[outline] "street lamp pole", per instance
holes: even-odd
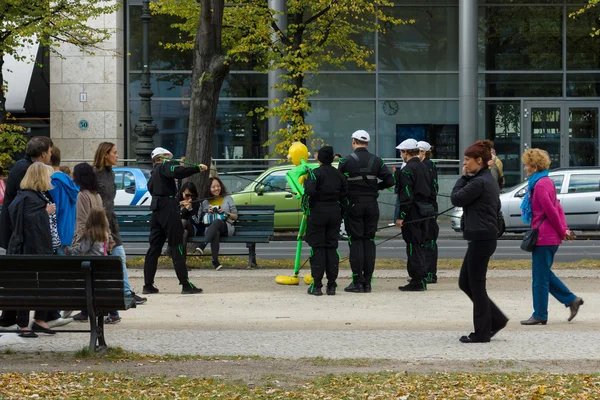
[[[138,165],[142,167],[151,167],[152,163],[150,157],[151,153],[155,146],[153,136],[158,132],[158,128],[152,124],[151,98],[154,94],[151,89],[150,80],[149,55],[149,27],[151,16],[149,4],[151,0],[142,0],[142,12],[141,16],[142,26],[142,60],[141,89],[139,93],[141,100],[141,109],[139,119],[139,123],[134,126],[134,132],[139,136],[135,147],[135,151]]]

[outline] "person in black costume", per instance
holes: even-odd
[[[144,281],[143,294],[159,293],[159,289],[154,286],[154,278],[156,273],[158,260],[163,246],[166,240],[171,251],[171,255],[179,282],[182,287],[182,294],[192,294],[201,293],[202,289],[195,286],[189,281],[184,248],[183,247],[183,227],[181,222],[180,207],[176,197],[177,192],[176,180],[185,178],[208,169],[206,165],[200,164],[196,166],[182,166],[176,162],[169,161],[173,154],[166,149],[158,147],[152,151],[152,158],[154,165],[152,175],[148,183],[148,189],[152,197],[151,208],[152,212],[151,221],[151,229],[149,241],[150,245],[146,255],[144,267]]]
[[[506,326],[508,319],[487,295],[486,286],[486,279],[488,263],[496,248],[498,231],[497,220],[500,209],[499,188],[486,163],[491,159],[491,142],[479,140],[464,151],[463,176],[457,180],[451,194],[451,201],[454,206],[463,207],[464,214],[461,224],[464,238],[468,241],[468,246],[461,269],[459,277],[459,287],[473,301],[473,316],[474,332],[459,339],[461,343],[488,342],[499,331]]]
[[[438,252],[437,241],[439,234],[439,226],[437,222],[437,218],[430,218],[428,222],[427,234],[425,242],[425,263],[427,271],[427,283],[437,284],[437,270]],[[439,192],[439,186],[437,169],[435,164],[431,159],[431,151],[432,147],[428,142],[422,141],[417,142],[420,153],[419,157],[422,163],[426,165],[430,174],[430,190],[429,203],[434,207],[436,215],[439,211],[437,200],[437,195]]]
[[[375,266],[376,250],[374,241],[379,218],[378,191],[394,186],[394,177],[381,158],[370,153],[367,149],[370,137],[367,131],[360,130],[352,133],[352,146],[354,150],[348,157],[340,159],[338,169],[348,178],[348,188],[349,208],[345,219],[345,223],[350,251],[349,259],[352,271],[352,283],[343,290],[347,292],[361,293],[366,292],[371,292],[371,282]]]
[[[400,173],[400,180],[398,188],[398,195],[400,202],[400,215],[395,225],[401,227],[403,236],[406,243],[407,267],[410,281],[407,285],[398,287],[402,291],[423,291],[427,290],[425,258],[425,243],[429,221],[423,218],[435,216],[433,206],[429,204],[430,188],[430,178],[428,168],[419,160],[419,152],[416,140],[408,138],[397,147],[401,152],[402,157],[406,164]]]
[[[334,157],[333,148],[329,146],[324,146],[318,152],[319,167],[309,171],[308,176],[304,183],[305,193],[308,204],[307,230],[304,238],[311,248],[310,264],[313,281],[308,290],[309,294],[318,296],[322,295],[322,281],[325,271],[327,276],[327,295],[336,295],[336,281],[339,269],[339,255],[337,251],[339,231],[342,218],[342,209],[347,201],[346,197],[347,187],[346,177],[331,165]]]

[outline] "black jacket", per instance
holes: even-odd
[[[115,246],[122,246],[122,241],[120,235],[120,231],[116,214],[114,210],[114,198],[115,200],[117,190],[115,182],[115,174],[111,167],[106,167],[101,170],[96,170],[96,174],[98,186],[98,194],[100,195],[107,217],[112,238],[115,242]]]
[[[361,202],[369,202],[375,200],[378,196],[378,191],[394,186],[395,182],[394,177],[381,158],[371,154],[366,148],[362,147],[357,149],[348,157],[340,159],[338,169],[341,172],[348,178],[348,195],[352,203]],[[357,161],[352,154],[356,154]]]
[[[308,176],[304,183],[305,195],[308,196],[310,208],[323,204],[334,204],[339,203],[342,207],[347,203],[346,199],[348,188],[346,177],[338,170],[333,167],[330,165],[324,165],[309,171]]]
[[[429,200],[430,204],[434,205],[436,212],[438,211],[437,196],[439,192],[439,186],[437,169],[434,162],[430,158],[425,158],[421,163],[425,164],[429,171],[431,183]]]
[[[431,187],[431,180],[429,170],[426,165],[421,162],[418,157],[413,157],[406,163],[405,167],[400,170],[400,181],[397,185],[397,190],[400,203],[400,219],[406,220],[417,219],[424,217],[420,215],[417,207],[414,203],[429,203]]]
[[[47,203],[38,192],[27,190],[20,191],[9,207],[7,212],[10,216],[11,222],[14,228],[7,249],[7,254],[53,254],[53,250],[49,216],[46,210]]]
[[[183,179],[201,171],[199,166],[182,166],[176,162],[167,161],[160,164],[156,164],[153,169],[151,177],[148,183],[148,190],[153,197],[166,198],[174,198],[178,192],[176,183],[176,179]]]
[[[451,198],[452,205],[463,208],[463,216],[461,224],[463,231],[463,237],[467,240],[487,240],[496,239],[498,234],[498,216],[500,209],[499,188],[497,182],[493,177],[489,169],[486,167],[480,170],[477,174],[471,177],[463,176],[458,179],[452,191]]]
[[[8,249],[9,242],[13,229],[8,210],[20,189],[20,184],[28,168],[33,164],[33,160],[28,155],[22,159],[16,162],[11,169],[8,177],[6,180],[6,186],[5,195],[2,208],[5,212],[0,213],[0,248]]]

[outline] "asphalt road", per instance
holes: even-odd
[[[555,257],[555,261],[574,261],[584,259],[600,259],[600,240],[565,242],[559,249]],[[264,259],[289,259],[294,257],[296,248],[295,241],[274,241],[268,244],[257,244],[257,257]],[[531,254],[520,250],[520,240],[500,240],[493,259],[530,259]],[[440,258],[462,258],[466,252],[467,242],[463,240],[443,240],[438,241]],[[377,256],[385,258],[405,257],[405,243],[400,239],[393,239],[383,243],[383,239],[378,241]],[[127,256],[144,255],[149,245],[144,243],[125,243]],[[221,254],[240,253],[247,254],[247,250],[244,244],[225,244],[221,244]],[[342,257],[346,257],[348,253],[348,244],[344,241],[339,241],[339,251]],[[309,254],[308,245],[304,244],[302,258],[308,258]]]

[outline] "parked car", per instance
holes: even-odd
[[[117,167],[113,169],[115,176],[115,181],[117,192],[115,199],[115,205],[150,205],[151,197],[148,191],[147,184],[151,175],[151,171],[152,170],[128,167]]]
[[[549,176],[555,184],[558,200],[563,207],[569,228],[576,230],[600,230],[600,168],[596,167],[581,168],[576,166],[569,168],[561,168],[550,171]],[[500,196],[505,232],[524,232],[530,228],[522,221],[520,206],[527,189],[527,180],[515,186],[504,190]],[[461,231],[460,224],[463,212],[462,207],[455,207],[450,213],[452,227],[457,233]]]

